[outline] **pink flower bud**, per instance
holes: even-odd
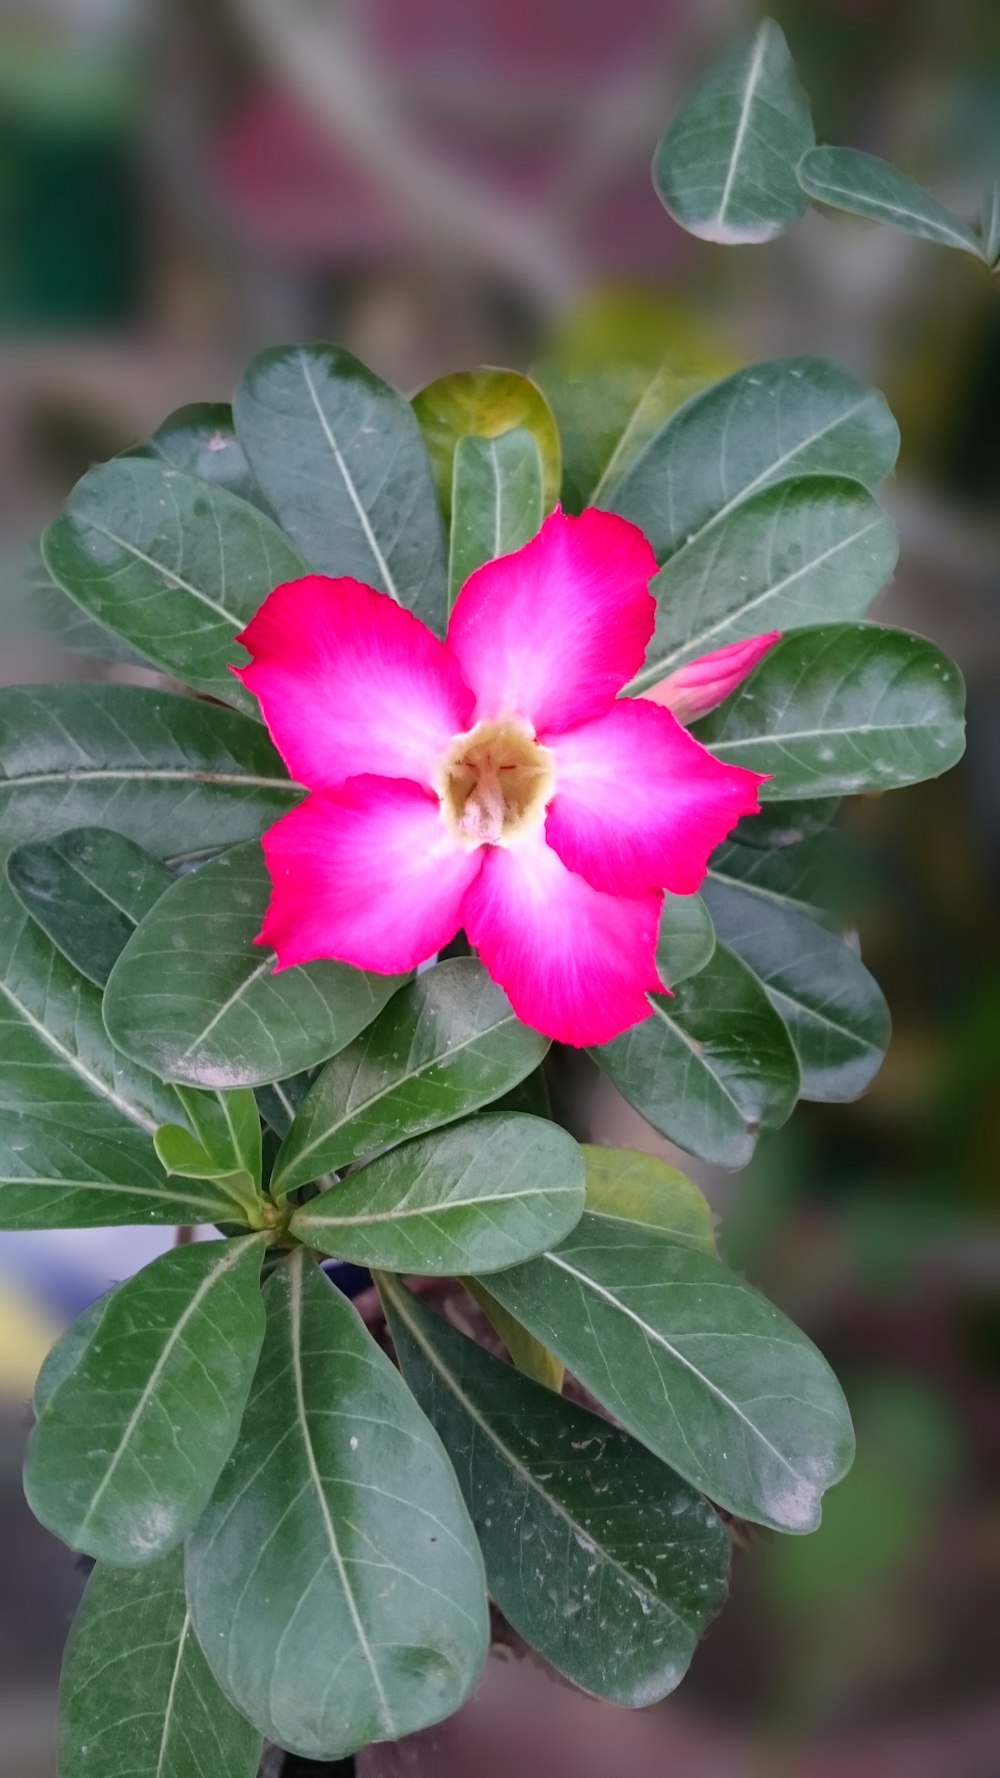
[[[681,723],[687,725],[712,710],[736,689],[781,637],[781,632],[775,631],[725,646],[688,663],[666,677],[641,696],[671,710]]]

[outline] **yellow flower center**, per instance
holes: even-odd
[[[554,785],[552,753],[537,741],[529,724],[515,718],[479,723],[471,730],[456,737],[441,762],[434,782],[446,824],[469,851],[483,844],[509,846],[541,828]]]

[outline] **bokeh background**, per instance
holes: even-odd
[[[1000,1459],[997,1180],[1000,1175],[1000,942],[994,886],[1000,861],[1000,502],[1000,286],[972,260],[849,220],[810,215],[794,234],[763,248],[728,250],[689,239],[662,212],[648,181],[649,154],[682,90],[757,7],[725,0],[0,0],[0,680],[99,673],[30,640],[20,622],[19,552],[87,467],[142,436],[182,402],[227,398],[243,364],[265,344],[325,337],[346,345],[403,388],[482,362],[522,367],[584,333],[598,338],[622,291],[641,291],[667,344],[717,356],[721,365],[801,350],[833,355],[885,390],[904,432],[899,472],[885,494],[904,539],[900,567],[878,615],[928,634],[956,656],[970,683],[970,754],[944,781],[851,806],[848,893],[867,959],[891,1001],[896,1035],[875,1087],[854,1107],[802,1107],[737,1178],[694,1169],[720,1214],[724,1252],[814,1336],[840,1371],[858,1421],[859,1459],[811,1539],[739,1536],[733,1596],[676,1697],[634,1719],[509,1668],[493,1698],[490,1736],[506,1767],[606,1778],[943,1778],[992,1778],[1000,1769]],[[973,216],[986,172],[1000,166],[1000,9],[995,0],[772,0],[813,103],[819,137],[885,154]],[[54,1695],[60,1651],[83,1576],[19,1501],[19,1462],[33,1377],[48,1344],[92,1296],[151,1256],[161,1239],[149,1230],[0,1239],[0,1778],[54,1778]],[[564,1082],[584,1131],[663,1149],[581,1064]],[[448,1773],[487,1773],[474,1739],[464,1739]]]

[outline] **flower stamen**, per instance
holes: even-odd
[[[504,721],[478,723],[474,729],[457,737],[442,760],[435,781],[444,820],[468,850],[483,845],[509,846],[541,827],[554,787],[551,751],[538,743],[530,726],[517,718]]]

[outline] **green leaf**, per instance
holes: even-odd
[[[275,1134],[283,1139],[288,1134],[298,1110],[315,1079],[315,1071],[308,1070],[296,1075],[270,1083],[257,1089],[255,1094],[262,1116]]]
[[[344,964],[322,961],[273,973],[274,953],[255,944],[271,888],[260,845],[251,843],[228,852],[175,883],[132,937],[112,972],[105,995],[104,1012],[108,1030],[117,1047],[167,1080],[223,1090],[275,1081],[329,1058],[367,1025],[398,986],[401,978],[361,973]]]
[[[507,1619],[529,1645],[576,1684],[616,1704],[639,1708],[672,1692],[685,1673],[701,1633],[725,1596],[729,1546],[725,1531],[708,1504],[625,1433],[588,1411],[526,1380],[434,1315],[392,1278],[379,1284],[403,1372],[453,1460],[483,1551],[490,1592]]]
[[[174,695],[122,685],[37,687],[0,690],[0,850],[4,854],[24,840],[41,840],[80,825],[110,825],[160,858],[176,858],[252,838],[301,799],[261,725],[233,712]]]
[[[890,1013],[876,982],[853,949],[800,913],[733,886],[712,881],[704,890],[721,934],[760,980],[770,1001],[786,1025],[799,1060],[801,1097],[832,1103],[856,1098],[867,1088],[882,1062],[890,1037]]]
[[[211,1093],[178,1086],[175,1090],[192,1126],[191,1130],[175,1125],[162,1126],[155,1132],[154,1145],[158,1157],[167,1174],[215,1181],[244,1211],[244,1220],[255,1229],[264,1226],[262,1187],[263,1165],[262,1131],[256,1098],[248,1089]]]
[[[260,1347],[264,1323],[258,1282],[264,1247],[259,1236],[236,1241],[200,1243],[165,1253],[112,1293],[92,1337],[49,1397],[29,1441],[25,1470],[25,1492],[35,1516],[73,1548],[132,1568],[154,1559],[180,1544],[202,1512],[237,1438]]]
[[[854,1450],[848,1408],[835,1378],[814,1345],[769,1303],[715,1260],[653,1232],[584,1216],[576,1230],[552,1253],[492,1277],[489,1286],[503,1304],[548,1345],[617,1421],[690,1483],[733,1514],[786,1531],[807,1532],[819,1522],[821,1494],[848,1470]]]
[[[433,628],[443,628],[447,610],[443,535],[427,454],[410,403],[347,352],[329,345],[277,348],[259,355],[247,369],[233,402],[238,435],[261,492],[279,522],[316,571],[336,576],[352,576],[393,596]]]
[[[958,669],[931,643],[908,633],[863,625],[844,624],[791,633],[776,645],[728,701],[693,727],[697,737],[723,760],[773,775],[761,789],[762,799],[772,801],[889,790],[937,776],[951,767],[964,751],[964,689]]]
[[[764,18],[751,39],[741,41],[687,94],[656,150],[653,163],[654,185],[666,209],[686,230],[704,240],[731,245],[761,243],[782,234],[798,222],[807,207],[794,170],[815,139],[808,100],[799,83],[783,32],[773,20]]]
[[[543,515],[541,461],[534,436],[524,429],[516,429],[495,439],[463,438],[458,441],[454,456],[449,567],[449,595],[452,605],[468,577],[486,562],[520,549],[539,530]]]
[[[733,838],[742,847],[766,850],[777,850],[794,847],[828,829],[839,811],[840,798],[830,797],[787,802],[762,808],[757,814],[744,817],[734,831]]]
[[[236,436],[231,407],[223,403],[198,403],[184,406],[170,414],[147,440],[133,446],[120,455],[132,458],[145,458],[167,463],[187,474],[218,485],[252,504],[260,498],[243,450]]]
[[[107,662],[117,662],[145,667],[151,665],[145,656],[91,618],[54,580],[42,559],[40,540],[30,547],[27,560],[21,572],[22,583],[19,616],[26,617],[29,633],[51,638],[58,646],[71,652]]]
[[[62,1778],[256,1778],[262,1738],[229,1704],[215,1684],[192,1630],[186,1604],[182,1553],[176,1552],[134,1571],[101,1562],[90,1578],[67,1645],[60,1688],[59,1772]]]
[[[293,1214],[289,1231],[308,1245],[364,1266],[430,1275],[493,1271],[544,1250],[562,1238],[577,1222],[584,1203],[584,1168],[578,1145],[553,1122],[518,1114],[482,1115],[447,1130],[407,1142],[370,1163]]]
[[[565,1366],[527,1331],[492,1295],[481,1280],[464,1275],[458,1280],[472,1297],[504,1344],[512,1362],[519,1371],[557,1394],[561,1392],[565,1377]]]
[[[264,513],[220,486],[208,485],[165,464],[121,457],[92,470],[77,484],[62,514],[45,533],[42,545],[45,563],[59,585],[98,621],[122,636],[165,671],[201,691],[256,715],[257,703],[229,670],[249,658],[235,639],[275,586],[308,573],[308,564]]]
[[[988,255],[977,233],[917,183],[888,162],[872,155],[848,148],[814,147],[803,157],[798,168],[798,182],[812,200],[900,228],[911,235],[968,252],[988,263]]]
[[[846,923],[840,908],[846,898],[845,879],[847,875],[842,837],[821,831],[811,838],[772,852],[727,842],[713,854],[703,893],[713,884],[733,886],[777,912],[800,914],[836,932]],[[777,803],[771,807],[784,811],[794,805]]]
[[[806,476],[847,476],[873,490],[893,468],[899,448],[899,431],[883,397],[834,364],[818,358],[794,357],[749,366],[690,400],[652,438],[627,471],[610,501],[614,510],[641,526],[661,563],[683,549],[693,550],[707,533],[722,525],[741,502],[780,482]]]
[[[49,841],[30,842],[17,848],[7,859],[7,877],[21,904],[69,962],[97,987],[103,987],[128,938],[173,880],[169,871],[134,842],[106,828],[86,827],[70,830]]]
[[[657,948],[657,970],[664,985],[671,989],[700,971],[710,960],[715,948],[715,934],[710,914],[704,900],[698,894],[682,896],[667,892],[664,897]]]
[[[780,483],[742,501],[696,543],[673,554],[651,585],[657,601],[657,623],[643,667],[630,686],[633,692],[646,689],[683,664],[719,647],[776,629],[785,630],[863,616],[895,568],[899,545],[894,527],[865,487],[845,478],[811,476]]]
[[[276,1270],[263,1289],[268,1321],[257,1381],[238,1445],[188,1549],[187,1585],[195,1628],[216,1679],[232,1701],[269,1739],[307,1759],[339,1759],[375,1740],[395,1740],[451,1713],[470,1694],[487,1650],[488,1626],[482,1559],[451,1467],[438,1440],[399,1375],[366,1331],[352,1306],[299,1251]]]
[[[711,382],[734,369],[733,361],[679,306],[644,292],[602,292],[565,320],[533,374],[546,395],[560,428],[563,462],[563,505],[573,514],[591,505],[605,507],[626,469],[670,415]]]
[[[561,476],[561,446],[556,421],[542,390],[531,379],[515,371],[482,366],[474,370],[447,375],[424,387],[413,399],[412,405],[424,439],[446,523],[451,520],[456,454],[462,440],[497,441],[514,431],[527,431],[536,443],[543,479],[543,510],[548,513],[559,499]]]
[[[626,1099],[657,1129],[685,1150],[709,1162],[735,1169],[748,1164],[761,1131],[778,1127],[789,1117],[798,1093],[799,1073],[794,1050],[784,1025],[754,974],[724,945],[718,942],[710,962],[694,977],[679,986],[673,996],[650,996],[653,1016],[591,1053],[601,1068]]]
[[[534,1070],[548,1049],[548,1040],[517,1020],[505,995],[476,960],[462,957],[435,965],[393,996],[375,1022],[320,1073],[300,1107],[277,1160],[271,1188],[277,1197],[368,1154],[465,1116],[496,1099]]]
[[[100,992],[65,961],[21,907],[6,884],[0,883],[0,1228],[97,1227],[125,1223],[195,1223],[233,1214],[227,1196],[212,1186],[169,1185],[152,1149],[152,1136],[158,1125],[177,1117],[176,1096],[147,1071],[132,1064],[113,1048],[103,1024]]]
[[[65,1330],[48,1352],[36,1379],[32,1402],[34,1417],[38,1419],[60,1383],[74,1371],[97,1328],[112,1294],[110,1289],[92,1301]]]
[[[635,1228],[643,1228],[668,1236],[674,1242],[715,1257],[716,1247],[712,1210],[704,1196],[686,1176],[656,1157],[635,1151],[585,1145],[583,1149],[586,1169],[586,1208],[591,1224],[595,1219],[608,1220]]]

